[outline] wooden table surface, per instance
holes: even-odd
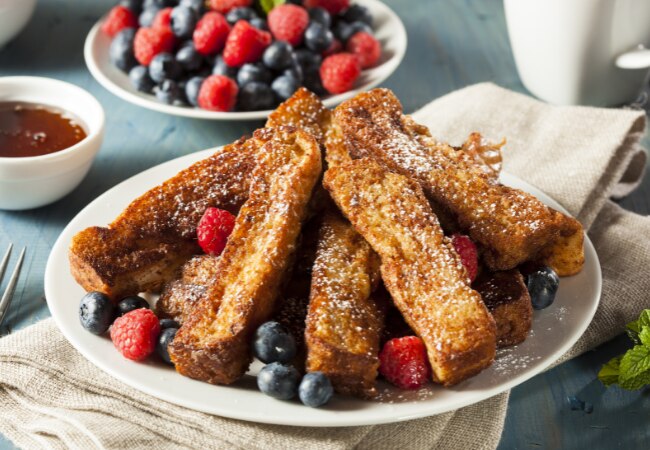
[[[257,127],[261,122],[213,122],[172,117],[134,106],[110,94],[92,78],[83,61],[83,43],[89,28],[115,1],[41,0],[30,23],[20,36],[0,51],[0,76],[31,75],[50,77],[72,82],[94,94],[107,112],[106,135],[104,144],[87,177],[73,193],[56,203],[36,210],[17,212],[0,211],[0,252],[12,241],[17,247],[28,246],[23,275],[17,287],[13,305],[0,332],[4,334],[29,325],[49,316],[43,292],[43,274],[50,249],[64,226],[89,202],[116,184],[145,169],[176,157],[229,142]],[[625,350],[628,345],[627,338],[621,336],[597,349],[530,380],[512,391],[500,449],[552,448],[579,449],[650,448],[650,391],[634,392],[603,388],[596,378],[600,366],[612,356]],[[413,111],[432,99],[472,83],[491,81],[510,89],[526,92],[517,74],[509,45],[501,0],[387,0],[405,23],[409,39],[409,47],[403,63],[383,85],[394,90],[408,111]],[[620,203],[625,207],[646,215],[650,210],[650,175],[646,177],[640,189]],[[591,414],[570,409],[566,396],[576,396],[595,405]],[[0,437],[0,449],[13,448],[12,444]]]

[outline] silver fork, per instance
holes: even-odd
[[[1,325],[10,305],[20,273],[26,249],[24,246],[19,256],[18,260],[4,292],[0,300],[0,325]],[[1,283],[5,273],[14,244],[10,244],[0,264],[0,283]]]

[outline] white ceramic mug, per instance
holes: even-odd
[[[578,104],[602,106],[615,106],[635,100],[642,89],[650,66],[650,42],[650,0],[504,0],[506,19],[511,44],[520,78],[529,91],[543,100],[558,104]]]

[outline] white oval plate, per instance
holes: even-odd
[[[318,409],[302,406],[299,401],[279,401],[264,395],[257,390],[254,376],[261,367],[260,363],[254,363],[248,375],[233,386],[215,386],[181,376],[170,367],[154,362],[136,363],[123,358],[114,348],[109,337],[98,337],[82,329],[78,317],[78,303],[85,292],[70,275],[67,253],[73,235],[89,226],[106,224],[113,220],[133,199],[198,160],[206,157],[215,150],[207,150],[170,161],[143,172],[110,189],[87,206],[69,223],[56,242],[48,259],[45,276],[45,293],[51,313],[60,329],[73,346],[98,367],[127,384],[155,397],[193,409],[226,417],[258,422],[302,426],[350,426],[376,424],[400,421],[438,414],[475,403],[500,393],[522,383],[547,368],[571,347],[585,331],[597,308],[601,290],[601,272],[597,255],[589,239],[585,239],[585,266],[581,273],[573,277],[563,278],[554,304],[546,309],[534,312],[533,330],[525,342],[513,348],[498,351],[495,363],[478,375],[452,388],[444,388],[431,384],[418,391],[402,391],[380,381],[378,400],[368,401],[336,395],[326,407]],[[563,210],[559,204],[534,187],[511,175],[503,174],[502,182],[531,193],[552,207]]]
[[[265,119],[273,110],[243,112],[217,112],[191,107],[167,105],[158,101],[155,96],[137,91],[132,85],[127,74],[112,65],[109,59],[110,38],[101,32],[100,28],[103,18],[93,26],[86,39],[84,47],[84,57],[89,70],[95,79],[110,92],[131,103],[153,110],[168,114],[196,118],[218,120],[240,120]],[[363,71],[352,90],[339,95],[323,97],[323,101],[326,107],[331,108],[361,92],[368,90],[380,84],[394,72],[404,57],[407,45],[407,35],[403,24],[398,16],[387,6],[378,0],[353,0],[357,3],[367,7],[373,15],[374,20],[373,25],[375,37],[380,41],[382,48],[382,55],[378,66]]]

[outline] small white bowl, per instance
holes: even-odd
[[[22,30],[32,16],[36,4],[36,0],[0,0],[0,49]]]
[[[31,209],[51,203],[61,198],[73,190],[85,177],[102,142],[104,133],[105,117],[103,109],[97,100],[86,91],[74,85],[53,79],[37,77],[1,77],[0,82],[0,102],[19,101],[53,106],[69,112],[80,119],[87,135],[84,139],[69,148],[46,155],[30,157],[0,157],[0,209],[9,210]]]

